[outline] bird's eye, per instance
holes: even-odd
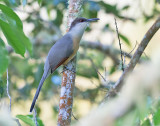
[[[81,18],[80,22],[84,22],[83,21]]]

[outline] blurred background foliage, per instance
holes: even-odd
[[[132,54],[134,54],[129,52],[135,47],[136,43],[133,38],[137,38],[133,35],[131,38],[127,33],[123,31],[123,26],[128,23],[136,26],[139,21],[141,21],[144,27],[155,19],[160,13],[160,6],[157,0],[150,1],[138,0],[123,1],[122,3],[115,1],[104,0],[102,1],[95,1],[85,0],[82,9],[82,17],[89,18],[95,18],[97,17],[101,19],[99,22],[93,24],[87,29],[82,41],[82,43],[77,56],[77,74],[76,85],[74,93],[74,98],[73,113],[77,119],[87,114],[90,110],[98,105],[103,99],[109,87],[108,84],[113,84],[119,78],[116,76],[121,74],[121,65],[120,54],[114,21],[114,17],[117,19],[118,27],[120,23],[119,32],[123,49],[126,54],[125,59],[127,64]],[[15,33],[10,35],[12,39],[5,38],[5,29],[1,25],[0,40],[0,97],[7,100],[6,87],[6,69],[8,68],[9,73],[10,91],[12,98],[12,107],[13,115],[21,114],[24,115],[28,114],[30,105],[37,87],[41,78],[43,71],[44,62],[48,52],[51,47],[65,32],[66,27],[67,9],[68,2],[65,0],[37,0],[39,1],[31,0],[0,0],[0,3],[10,8],[20,17],[20,21],[16,17],[6,16],[0,7],[0,19],[9,23]],[[55,125],[57,120],[59,96],[60,92],[62,66],[57,71],[52,74],[45,82],[36,106],[37,108],[38,115],[43,121],[45,125]],[[22,48],[13,47],[14,46],[11,42],[14,38],[18,38],[15,41],[22,44]],[[125,117],[121,121],[117,121],[117,125],[124,125]],[[145,56],[141,60],[142,62],[149,60],[149,56]],[[135,116],[138,125],[140,119],[139,116]],[[25,48],[17,54],[13,51],[19,52],[16,50]],[[20,24],[15,26],[12,19]],[[131,111],[132,118],[136,110]],[[7,33],[11,34],[11,30],[7,29]],[[24,27],[21,27],[21,21],[22,21]],[[4,14],[7,18],[4,20]],[[24,50],[28,50],[26,54]],[[77,121],[73,119],[73,123]],[[11,49],[10,45],[14,48]],[[158,114],[160,113],[158,109]],[[142,33],[141,40],[143,35]]]

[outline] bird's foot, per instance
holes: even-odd
[[[62,72],[69,70],[70,71],[74,73],[76,73],[76,68],[74,66],[66,65],[65,65]]]

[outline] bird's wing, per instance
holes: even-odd
[[[45,64],[44,69],[48,69],[48,67],[50,68],[53,73],[61,64],[62,64],[72,55],[73,51],[73,42],[71,36],[68,34],[65,35],[53,45],[49,52],[47,57],[48,63],[49,64]]]
[[[53,45],[48,54],[44,67],[44,72],[38,87],[35,95],[31,105],[30,111],[31,113],[33,109],[40,92],[42,86],[45,80],[49,74],[53,72],[62,64],[72,55],[73,51],[73,42],[70,35],[66,35],[64,36],[58,41]]]

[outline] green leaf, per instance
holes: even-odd
[[[0,47],[3,46],[1,47],[5,47],[4,41],[0,38]]]
[[[28,116],[20,115],[15,116],[27,124],[29,124],[31,126],[35,126],[34,120],[30,117]]]
[[[22,42],[24,42],[20,40],[19,37],[22,38],[22,36],[21,36],[15,32],[17,31],[18,31],[18,28],[17,30],[15,29],[17,28],[13,29],[12,29],[10,25],[5,22],[1,20],[0,21],[0,26],[4,34],[10,45],[14,48],[15,52],[19,54],[24,57],[25,49],[25,48]],[[15,30],[16,30],[16,31],[13,31]]]
[[[156,2],[160,4],[160,0],[156,0]]]
[[[22,30],[14,26],[10,25],[7,23],[1,20],[0,21],[0,26],[5,36],[8,41],[9,44],[14,48],[15,52],[21,55],[22,56],[24,56],[25,50],[26,49],[28,50],[31,55],[32,51],[32,45],[30,41],[25,35]]]
[[[110,75],[114,73],[116,70],[116,66],[112,66],[110,69],[109,73]]]
[[[10,24],[11,22],[10,20],[12,19],[12,26],[13,24],[16,25],[18,28],[23,29],[23,25],[19,17],[18,16],[13,10],[6,6],[2,4],[0,4],[0,10],[5,14],[7,19]],[[15,23],[13,23],[13,22],[14,22]]]
[[[16,29],[12,27],[15,31],[15,32],[18,36],[19,41],[23,43],[23,47],[24,45],[25,47],[29,52],[31,55],[32,53],[32,45],[29,39],[29,38],[26,37],[23,31],[22,31],[18,29]]]
[[[30,41],[25,35],[23,31],[23,27],[22,23],[20,19],[13,10],[9,8],[4,5],[0,4],[0,9],[3,13],[2,12],[3,16],[3,18],[4,19],[0,18],[0,26],[3,32],[3,33],[8,41],[9,44],[14,48],[15,52],[19,54],[24,57],[24,54],[26,49],[28,50],[31,55],[32,51],[32,45]]]
[[[0,98],[2,98],[4,96],[6,88],[5,85],[7,85],[3,82],[1,76],[0,79]]]
[[[131,45],[129,39],[125,36],[119,33],[119,37],[130,47]]]
[[[8,54],[8,53],[5,47],[3,40],[0,38],[0,76],[5,72],[7,68],[9,63]]]
[[[57,9],[56,14],[57,12],[57,17],[54,21],[54,23],[58,26],[60,26],[62,24],[63,18],[63,14],[61,10]]]
[[[41,5],[42,1],[43,0],[38,0],[38,4]]]
[[[154,114],[153,119],[154,125],[160,125],[160,109],[158,109],[158,111]]]
[[[126,10],[130,8],[130,5],[127,5],[123,7],[122,10]]]
[[[31,126],[36,126],[34,120],[33,115],[17,115],[16,117],[18,118],[27,124],[29,124]],[[43,121],[38,118],[40,117],[37,117],[37,120],[38,126],[44,126],[43,122],[41,122]]]
[[[117,16],[119,15],[119,10],[117,9],[117,5],[111,5],[106,3],[102,1],[98,2],[99,4],[100,5],[105,8],[103,9],[108,13],[112,13]]]
[[[141,125],[142,126],[152,126],[149,119],[148,119],[144,121]]]
[[[102,5],[102,7],[105,11],[107,13],[111,13],[115,15],[117,17],[121,19],[130,20],[131,21],[135,21],[135,19],[127,17],[121,15],[121,10],[118,9],[117,4],[113,5],[108,4],[102,1],[100,1],[98,2],[101,7]],[[127,9],[128,7],[127,6],[123,9]]]

